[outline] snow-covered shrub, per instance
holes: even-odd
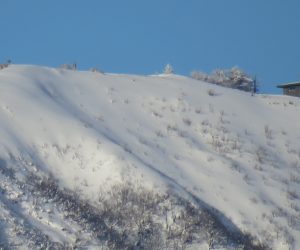
[[[211,89],[208,89],[207,92],[209,96],[216,96],[216,94],[215,90]]]
[[[202,109],[199,107],[200,108],[195,108],[195,113],[197,114],[201,114],[202,113]]]
[[[226,86],[227,85],[229,84],[229,78],[227,72],[227,71],[220,69],[215,70],[212,74],[212,75],[209,76],[208,80],[213,83]]]
[[[265,125],[264,129],[265,135],[267,139],[272,139],[273,138],[272,134],[272,130],[270,129],[268,125]]]
[[[0,70],[4,69],[4,68],[8,67],[9,64],[7,63],[3,64],[0,64]]]
[[[164,69],[163,73],[166,74],[173,74],[174,72],[173,67],[169,64],[167,64]]]
[[[291,200],[298,199],[299,197],[297,193],[297,191],[293,190],[287,190],[287,198]]]
[[[103,71],[102,70],[95,67],[94,67],[90,69],[91,72],[95,72],[103,74],[105,72]]]
[[[192,122],[191,119],[187,118],[183,118],[182,120],[185,125],[190,126],[191,126]]]
[[[294,174],[290,174],[290,180],[291,182],[300,184],[300,176],[298,176]]]
[[[72,65],[68,64],[63,64],[59,67],[62,69],[71,70],[72,69]]]
[[[62,69],[72,70],[76,70],[77,68],[77,64],[75,63],[71,64],[63,64],[59,67]]]
[[[229,82],[233,83],[232,84],[231,87],[247,91],[251,91],[254,86],[255,82],[255,79],[253,79],[247,74],[242,70],[237,67],[233,67],[229,72]]]
[[[218,216],[211,210],[200,206],[201,202],[196,200],[192,201],[182,198],[172,190],[160,193],[145,188],[139,185],[127,182],[114,185],[111,189],[99,193],[98,202],[92,203],[85,199],[79,194],[73,191],[61,188],[53,176],[41,176],[31,173],[28,177],[25,185],[35,197],[35,209],[41,211],[46,203],[48,207],[53,207],[52,211],[62,214],[65,221],[75,223],[78,227],[91,235],[91,239],[87,241],[78,234],[74,234],[76,247],[83,245],[87,246],[91,243],[96,243],[106,249],[185,249],[198,244],[207,243],[211,248],[226,249],[230,246],[245,249],[261,249],[252,243],[252,239],[238,230],[233,232],[227,229]],[[43,234],[39,234],[36,240],[50,246],[55,243],[49,238],[45,238]],[[63,249],[58,247],[52,249]],[[242,248],[246,246],[250,248]]]
[[[207,82],[209,79],[209,75],[208,75],[205,73],[198,71],[192,71],[191,73],[191,77],[194,79],[198,80],[205,81]]]
[[[214,71],[210,74],[208,74],[198,71],[193,71],[190,76],[194,79],[203,81],[219,85],[226,87],[238,89],[250,92],[257,92],[256,79],[250,76],[245,72],[239,68],[238,67],[234,67],[230,69],[218,69]]]
[[[260,146],[255,150],[254,154],[257,161],[257,162],[261,164],[264,163],[265,159],[266,153],[267,152],[265,148],[261,146]]]

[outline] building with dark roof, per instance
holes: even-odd
[[[279,85],[276,87],[281,88],[283,89],[283,94],[287,95],[300,97],[300,82],[293,82],[295,83],[291,83]]]

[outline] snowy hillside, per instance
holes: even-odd
[[[235,249],[242,247],[249,249],[267,249],[300,249],[300,98],[283,96],[257,95],[253,97],[248,93],[221,87],[176,75],[161,75],[145,76],[106,74],[31,66],[12,65],[0,71],[0,249],[63,249],[70,247],[97,249],[213,249]]]

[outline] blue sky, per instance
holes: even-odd
[[[261,84],[261,92],[268,93],[281,93],[274,85],[280,83],[300,80],[300,0],[160,0],[53,0],[49,1],[33,0],[1,0],[0,17],[1,28],[0,45],[0,61],[10,59],[17,64],[34,64],[52,66],[56,67],[64,63],[71,63],[76,61],[79,69],[88,69],[92,67],[97,67],[107,72],[121,73],[150,74],[161,72],[164,65],[169,62],[178,74],[189,75],[192,70],[200,70],[208,73],[217,68],[230,68],[234,66],[238,66],[251,74],[256,74]]]

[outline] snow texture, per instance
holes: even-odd
[[[87,216],[82,218],[86,223],[78,223],[76,216],[64,216],[68,208],[85,206],[71,199],[70,193],[77,195],[79,200],[84,200],[87,208],[101,203],[100,195],[105,196],[118,185],[129,183],[142,187],[162,197],[171,190],[177,196],[198,204],[214,216],[230,231],[251,235],[255,242],[268,245],[271,249],[300,249],[300,99],[295,97],[268,95],[258,95],[252,96],[248,93],[218,86],[173,74],[153,75],[149,76],[106,74],[97,71],[88,72],[23,65],[10,65],[0,71],[0,248],[27,249],[63,248],[81,239],[91,239],[84,245],[90,249],[101,249],[94,235],[92,220]],[[190,244],[190,249],[211,249],[208,243],[199,241],[197,245]],[[45,183],[55,190],[55,194],[51,193]],[[56,199],[57,207],[52,206],[51,200]],[[166,203],[157,198],[161,205]],[[88,225],[90,230],[82,229]],[[58,182],[46,181],[52,179]]]

